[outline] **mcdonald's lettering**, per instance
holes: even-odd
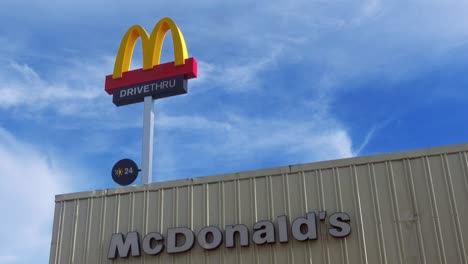
[[[186,93],[187,93],[187,79],[197,78],[197,61],[193,57],[189,59],[187,49],[182,32],[170,18],[162,18],[155,26],[149,35],[144,28],[138,25],[131,26],[122,39],[115,62],[113,74],[106,76],[105,87],[106,92],[113,95],[113,102],[118,106],[143,101],[143,97],[151,95],[155,99]],[[174,48],[174,61],[166,63],[160,64],[162,48],[165,36],[170,29]],[[130,70],[130,66],[134,49],[138,39],[141,39],[143,59],[143,69]]]
[[[327,211],[322,211],[318,212],[309,212],[304,216],[298,217],[289,225],[288,216],[284,215],[278,216],[275,222],[268,220],[262,220],[254,223],[251,229],[245,224],[226,225],[224,231],[219,227],[214,225],[201,227],[197,233],[187,227],[182,227],[168,228],[164,233],[160,231],[152,231],[148,233],[141,240],[140,233],[135,231],[129,232],[125,235],[122,233],[116,233],[112,234],[109,244],[107,258],[112,259],[134,257],[141,257],[143,252],[147,255],[156,256],[161,254],[165,251],[169,254],[174,254],[186,252],[191,250],[197,245],[205,251],[215,250],[224,244],[224,248],[231,249],[237,247],[250,247],[251,243],[257,246],[278,243],[287,243],[293,240],[300,242],[310,242],[318,240],[320,236],[330,236],[337,239],[344,238],[351,234],[351,218],[347,213],[341,212],[336,212],[327,217]],[[323,239],[329,240],[331,238],[325,237]]]

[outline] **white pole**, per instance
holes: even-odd
[[[142,166],[141,170],[142,174],[141,183],[143,184],[147,184],[152,182],[152,171],[153,149],[154,123],[154,101],[151,95],[144,98],[144,110],[143,129],[142,152]]]

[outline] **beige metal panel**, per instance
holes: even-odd
[[[459,261],[464,263],[468,263],[467,255],[465,251],[467,245],[466,243],[467,235],[466,237],[467,229],[463,227],[464,221],[461,219],[466,219],[467,208],[466,204],[468,192],[466,192],[466,177],[463,177],[464,166],[466,162],[463,164],[464,160],[460,158],[460,154],[456,155],[446,155],[443,155],[445,166],[444,165],[447,186],[450,199],[451,212],[454,217],[452,217],[453,226],[456,227],[454,231],[455,231],[457,246],[457,253]]]
[[[86,230],[88,225],[89,203],[90,199],[80,199],[76,201],[75,214],[75,220],[73,230],[73,235],[74,241],[71,249],[73,253],[72,254],[71,261],[74,263],[85,263],[85,257],[87,253],[87,238],[88,232],[83,232],[80,230]]]
[[[50,263],[372,263],[467,263],[468,227],[465,223],[468,219],[468,156],[468,144],[429,149],[299,165],[249,172],[90,192],[57,196],[50,257]],[[351,217],[352,235],[342,239],[333,238],[328,234],[330,226],[326,221],[318,221],[318,237],[316,241],[299,242],[290,237],[289,243],[279,243],[255,246],[250,240],[250,247],[225,248],[223,243],[220,248],[210,251],[204,250],[197,245],[187,253],[170,255],[165,252],[158,256],[131,257],[127,259],[107,260],[107,251],[112,233],[135,231],[140,233],[141,238],[149,232],[160,232],[166,237],[168,228],[179,227],[189,227],[196,233],[203,227],[212,225],[224,230],[226,225],[245,224],[252,230],[253,223],[262,220],[275,221],[278,216],[287,215],[291,221],[308,213],[326,211],[329,217],[334,212],[347,212]]]
[[[457,251],[456,228],[453,224],[452,219],[451,197],[448,188],[446,171],[444,168],[444,160],[442,156],[439,155],[435,156],[429,157],[429,169],[432,180],[432,188],[434,188],[436,213],[435,218],[440,229],[441,235],[439,243],[443,246],[444,262],[449,263],[461,263],[457,256]]]
[[[58,250],[61,245],[60,236],[60,232],[63,232],[61,225],[62,212],[61,211],[63,202],[56,202],[54,214],[53,230],[51,244],[51,248],[49,260],[52,262],[52,260],[57,260],[58,258]]]
[[[90,209],[88,221],[88,227],[80,232],[87,232],[87,253],[85,256],[85,261],[81,263],[90,263],[94,260],[100,259],[100,258],[105,250],[107,237],[105,239],[103,236],[104,225],[107,223],[104,220],[104,198],[90,198]]]
[[[416,211],[420,220],[419,242],[422,246],[423,253],[422,256],[425,256],[426,263],[444,263],[439,250],[438,238],[440,234],[438,232],[437,224],[435,221],[434,206],[433,202],[434,194],[431,188],[425,160],[425,158],[418,159],[415,159],[411,161],[410,171],[412,176],[413,184],[415,189]]]

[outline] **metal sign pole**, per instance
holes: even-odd
[[[141,170],[142,174],[142,184],[147,184],[152,182],[152,169],[153,153],[154,119],[154,100],[151,95],[144,97],[144,110],[143,129],[142,152],[142,166]]]

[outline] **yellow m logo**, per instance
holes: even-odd
[[[117,79],[122,77],[123,73],[129,71],[135,45],[138,38],[141,38],[143,59],[143,69],[147,70],[151,69],[155,66],[160,64],[162,48],[165,36],[168,30],[171,30],[174,49],[174,55],[175,59],[174,64],[177,66],[185,64],[185,61],[188,57],[188,53],[183,35],[179,28],[177,26],[171,19],[166,17],[160,20],[153,29],[150,36],[141,25],[133,25],[126,33],[121,42],[114,66],[113,79]]]

